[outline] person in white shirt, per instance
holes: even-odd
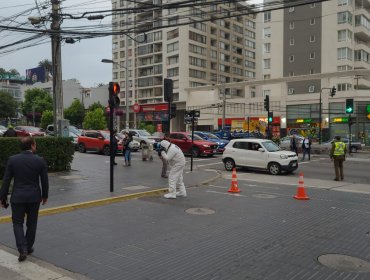
[[[310,160],[311,145],[312,143],[311,139],[306,136],[302,142],[302,146],[303,156],[302,161],[306,160],[305,159],[305,155],[307,154],[308,156],[308,160]]]

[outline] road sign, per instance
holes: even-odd
[[[140,112],[140,105],[137,103],[136,102],[133,106],[133,111],[136,113]]]

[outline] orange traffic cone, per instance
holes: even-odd
[[[238,187],[237,179],[236,170],[237,169],[233,168],[232,177],[231,186],[229,190],[227,191],[230,192],[235,193],[239,193],[240,191]]]
[[[299,180],[299,184],[297,189],[297,193],[294,197],[295,199],[302,200],[309,200],[309,198],[306,194],[304,186],[303,174],[304,173],[300,172]]]

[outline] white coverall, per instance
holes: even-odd
[[[185,167],[185,163],[186,163],[184,155],[180,148],[174,144],[173,144],[166,140],[161,140],[161,146],[166,150],[161,152],[161,156],[168,162],[170,169],[168,180],[169,184],[169,193],[164,195],[165,198],[175,198],[178,196],[186,197],[186,191],[185,186],[183,182],[183,171]],[[176,192],[176,186],[179,185],[179,190],[180,191]]]

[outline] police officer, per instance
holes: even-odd
[[[344,179],[343,170],[343,163],[345,160],[346,149],[346,145],[345,143],[341,141],[341,137],[339,136],[335,136],[335,138],[332,144],[332,147],[330,155],[332,161],[334,160],[335,177],[334,180],[337,181],[342,180]]]

